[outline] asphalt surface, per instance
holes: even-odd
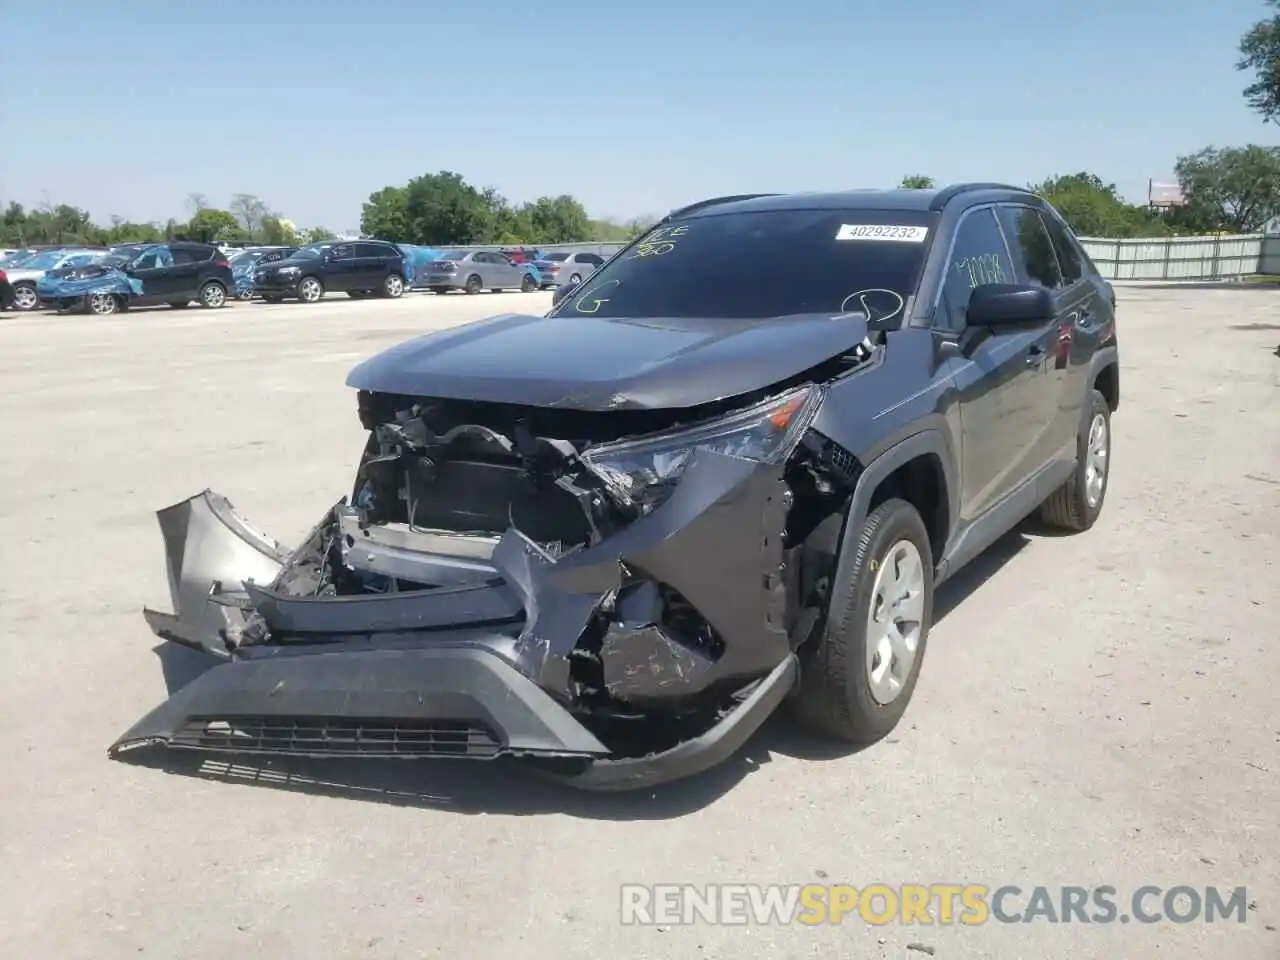
[[[345,374],[356,361],[409,335],[505,310],[545,311],[549,295],[407,296],[400,301],[145,311],[106,320],[41,315],[0,317],[0,595],[7,666],[0,675],[0,956],[19,958],[209,957],[734,958],[850,957],[945,958],[1280,958],[1280,651],[1280,356],[1280,291],[1126,290],[1121,291],[1122,390],[1108,503],[1093,532],[1054,537],[1030,527],[1009,536],[942,591],[916,701],[890,740],[854,756],[810,739],[779,718],[723,769],[692,781],[629,797],[580,795],[481,764],[145,764],[108,761],[107,744],[199,667],[196,655],[160,648],[138,614],[143,604],[169,606],[155,510],[209,486],[227,495],[251,522],[290,542],[348,489],[362,437]],[[619,926],[620,883],[945,883],[1116,886],[1120,903],[1140,885],[1247,887],[1247,922],[872,927],[856,917],[828,926]]]

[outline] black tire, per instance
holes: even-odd
[[[283,296],[273,294],[269,295],[265,295],[261,296],[264,303],[271,304],[281,304],[284,300]]]
[[[581,284],[583,278],[580,274],[575,273],[569,277],[568,283],[571,285],[576,285]]]
[[[109,294],[90,294],[85,297],[86,311],[97,316],[109,316],[125,310],[125,305],[121,297]]]
[[[499,287],[495,288],[490,288],[490,292],[495,294],[503,292],[503,288]]]
[[[394,299],[401,297],[406,289],[406,285],[402,275],[394,273],[389,273],[384,279],[380,291],[380,295],[385,298]]]
[[[207,309],[220,309],[226,305],[228,294],[227,288],[221,283],[217,281],[208,281],[199,289],[198,300],[201,307]]]
[[[841,609],[830,609],[818,637],[801,649],[801,678],[792,708],[801,721],[819,733],[857,745],[876,743],[895,728],[910,702],[926,651],[933,609],[933,559],[928,532],[916,508],[902,499],[888,499],[873,510],[859,530],[846,530],[844,536],[857,537],[850,570],[840,572],[852,580]],[[867,625],[879,569],[903,540],[911,543],[920,557],[922,572],[921,589],[923,598],[914,661],[895,698],[882,705],[872,694],[868,668]]]
[[[520,290],[524,293],[535,292],[539,287],[539,283],[529,274],[525,274],[522,278]]]
[[[1077,440],[1077,463],[1071,477],[1040,506],[1040,518],[1047,526],[1074,532],[1083,532],[1094,525],[1103,508],[1109,482],[1111,437],[1109,405],[1102,393],[1095,389],[1090,392],[1088,414],[1083,420]],[[1100,488],[1097,492],[1096,502],[1090,503],[1091,447],[1095,425],[1100,421],[1103,431],[1102,438],[1103,452]]]
[[[353,290],[347,292],[348,297],[352,299],[362,299],[367,298],[369,292],[361,290]]]
[[[11,308],[20,312],[31,312],[39,309],[40,305],[35,284],[26,282],[21,282],[13,284],[13,292]]]
[[[326,292],[323,282],[317,277],[309,275],[301,278],[297,287],[297,294],[300,301],[307,303],[313,303],[318,302],[324,298]],[[304,293],[305,289],[310,295]]]
[[[434,286],[430,288],[432,292],[438,295],[443,295],[449,293],[449,288],[440,286]]]
[[[482,283],[479,275],[472,275],[466,280],[465,291],[468,295],[476,295],[482,292]]]
[[[168,301],[168,306],[174,309],[184,309],[189,307],[190,305],[189,301],[181,300]]]

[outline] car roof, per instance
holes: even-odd
[[[693,217],[725,214],[790,210],[874,210],[914,212],[938,212],[958,198],[966,204],[1004,199],[1035,199],[1029,190],[1005,184],[969,182],[928,189],[859,189],[837,192],[741,195],[705,200],[673,211],[668,217]]]

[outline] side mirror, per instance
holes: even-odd
[[[582,281],[576,282],[569,280],[557,286],[553,294],[553,307],[558,306],[561,301],[576,290]]]
[[[966,327],[983,327],[1040,323],[1051,319],[1056,313],[1053,295],[1045,288],[1034,285],[1010,284],[989,284],[976,287],[972,290],[966,312]]]

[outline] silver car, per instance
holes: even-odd
[[[38,280],[49,270],[84,266],[106,253],[105,249],[62,248],[42,251],[36,255],[20,261],[16,267],[6,269],[9,280],[13,287],[13,303],[15,310],[30,311],[39,308],[37,289]]]
[[[423,267],[421,285],[440,295],[459,288],[469,294],[477,294],[486,289],[497,292],[507,289],[517,289],[528,293],[539,288],[538,273],[498,252],[453,250],[444,252],[441,256]]]
[[[596,254],[587,252],[553,252],[534,261],[541,278],[541,284],[544,289],[558,286],[562,283],[576,284],[584,280],[604,263],[604,258]]]

